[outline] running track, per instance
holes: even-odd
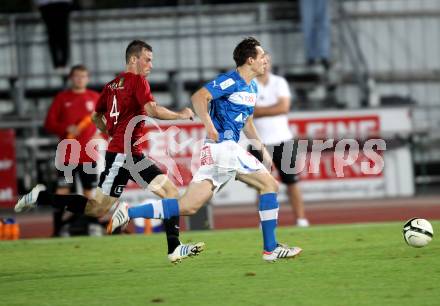
[[[312,225],[325,224],[358,223],[365,222],[400,221],[402,222],[413,217],[420,217],[432,220],[436,219],[440,221],[440,196],[425,196],[427,197],[399,198],[380,200],[374,200],[326,202],[314,202],[306,203],[306,212]],[[213,207],[214,223],[214,227],[218,229],[252,227],[258,226],[259,220],[255,205],[240,205],[242,206]],[[48,237],[51,235],[51,213],[47,212],[32,213],[21,215],[17,215],[16,218],[20,225],[21,233],[21,238]],[[294,225],[294,219],[290,207],[283,203],[280,210],[279,217],[279,224],[283,226]],[[11,211],[0,211],[0,217],[14,216],[12,212]],[[183,220],[182,221],[182,229],[185,228]]]

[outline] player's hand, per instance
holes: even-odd
[[[76,125],[71,125],[67,127],[66,131],[69,136],[75,137],[79,135],[80,133],[80,131]]]
[[[179,112],[179,113],[181,117],[180,119],[188,119],[193,120],[194,118],[194,112],[189,108],[184,108],[184,109]]]
[[[219,135],[217,131],[213,125],[212,127],[208,128],[207,129],[207,138],[213,140],[213,141],[218,142],[219,139]]]

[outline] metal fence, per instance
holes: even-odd
[[[164,8],[91,11],[75,12],[71,17],[71,64],[82,63],[90,68],[92,80],[96,84],[103,84],[124,68],[124,54],[127,43],[134,39],[144,39],[153,46],[155,53],[155,64],[154,73],[149,77],[153,84],[168,81],[171,74],[178,73],[177,80],[194,81],[204,80],[216,74],[219,70],[232,68],[232,51],[236,43],[246,35],[256,35],[271,52],[275,53],[276,64],[287,70],[302,62],[302,50],[293,47],[298,38],[298,27],[293,18],[295,6],[288,2],[272,4],[258,4],[209,6],[188,6]],[[0,90],[8,90],[12,83],[17,89],[17,95],[23,99],[23,90],[36,89],[58,88],[62,86],[62,79],[53,70],[47,49],[45,31],[38,14],[20,14],[22,15],[0,16],[0,63],[3,68],[0,72]],[[25,114],[25,105],[18,111]],[[288,13],[280,18],[279,11]],[[15,86],[16,80],[22,83]]]

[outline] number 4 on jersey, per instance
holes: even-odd
[[[114,124],[117,124],[118,120],[118,117],[120,113],[119,112],[117,108],[117,100],[115,95],[113,98],[113,100],[112,107],[110,113],[110,117],[116,117],[115,120]]]

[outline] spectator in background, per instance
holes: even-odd
[[[309,223],[305,215],[304,206],[301,192],[297,184],[298,180],[298,176],[294,174],[289,174],[282,171],[282,164],[283,150],[293,150],[284,154],[285,158],[290,158],[290,168],[295,167],[296,153],[297,149],[293,137],[291,130],[289,128],[287,114],[290,110],[291,98],[290,90],[287,82],[283,77],[272,74],[271,71],[272,62],[269,54],[266,54],[268,64],[264,74],[258,77],[257,76],[258,92],[257,100],[254,111],[254,123],[262,141],[272,155],[273,162],[279,173],[281,180],[287,187],[287,193],[289,201],[296,216],[296,225],[302,227],[308,227]],[[248,151],[261,161],[262,159],[259,151],[254,148],[250,147]]]
[[[97,130],[90,117],[94,110],[99,97],[97,92],[87,89],[87,85],[89,81],[88,71],[86,67],[82,65],[72,66],[69,76],[71,84],[71,88],[61,92],[56,96],[48,112],[45,123],[45,129],[49,132],[58,135],[60,140],[67,139],[76,139],[80,144],[82,149],[79,158],[79,164],[73,172],[74,176],[78,174],[83,190],[83,195],[91,199],[93,190],[97,185],[97,174],[89,174],[84,171],[83,164],[87,162],[93,162],[96,169],[96,160],[86,154],[84,149],[86,145],[96,134]],[[64,210],[59,209],[55,209],[53,217],[54,225],[54,231],[53,236],[59,236],[61,230],[64,225],[78,218],[78,216],[72,216],[67,220],[63,220]],[[58,185],[56,190],[56,194],[70,194],[76,180],[72,184],[67,182],[62,171],[58,171]],[[66,160],[61,162],[67,163],[71,154],[66,154]],[[96,219],[89,219],[90,222],[95,223]]]
[[[308,66],[312,66],[318,63],[322,64],[322,65],[326,71],[330,68],[330,46],[331,42],[330,23],[329,9],[331,0],[301,0],[300,3],[301,21],[305,44],[305,53]]]
[[[69,16],[73,6],[73,0],[33,0],[40,12],[46,27],[50,52],[54,68],[63,73],[65,73],[69,58],[70,50],[69,27]]]

